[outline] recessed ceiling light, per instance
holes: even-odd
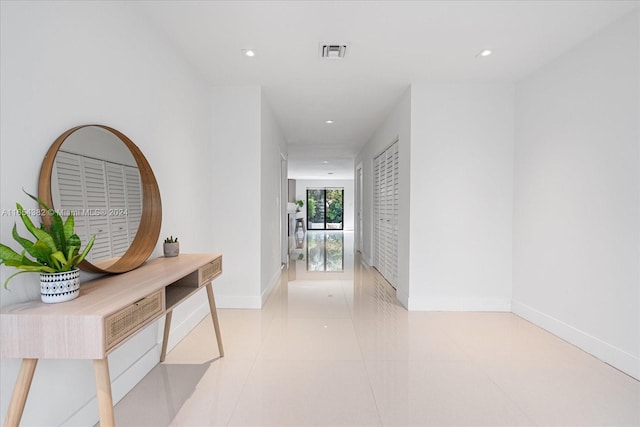
[[[328,124],[332,124],[335,122],[332,120],[326,120],[325,123]]]
[[[477,56],[484,57],[490,56],[492,53],[492,51],[487,49],[485,49],[481,51]]]
[[[256,54],[255,50],[251,49],[243,49],[242,52],[243,52],[245,56],[250,57],[254,57]]]
[[[325,160],[326,161],[322,161],[323,164],[328,164],[329,162]]]

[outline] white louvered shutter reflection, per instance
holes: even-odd
[[[108,219],[111,241],[112,257],[120,257],[125,253],[129,245],[127,220],[124,214],[126,212],[125,189],[125,180],[123,166],[111,163],[106,163],[106,170],[108,193],[108,212],[107,219]]]
[[[140,175],[137,168],[61,151],[59,151],[54,162],[54,175],[58,178],[52,182],[52,195],[55,207],[65,219],[71,211],[74,215],[76,231],[84,246],[90,237],[95,235],[96,239],[89,257],[91,263],[122,256],[133,240],[141,219],[142,209],[142,187]]]
[[[86,213],[89,227],[89,235],[96,237],[90,258],[92,262],[107,259],[111,257],[111,244],[107,212],[108,207],[107,202],[107,190],[105,170],[105,163],[104,161],[83,157],[83,174],[85,181],[85,192],[87,203],[86,207],[87,209]]]
[[[132,243],[140,223],[142,212],[142,187],[140,175],[138,168],[126,166],[124,168],[125,177],[126,195],[127,223],[129,238],[129,244]]]
[[[74,216],[75,232],[80,238],[83,245],[88,241],[88,223],[87,218],[84,214],[86,203],[85,194],[83,190],[84,186],[84,180],[82,170],[82,160],[80,156],[70,154],[64,152],[60,152],[56,155],[52,177],[56,177],[56,182],[52,182],[52,187],[53,204],[58,212],[65,221],[71,212]],[[57,191],[53,190],[56,185]]]

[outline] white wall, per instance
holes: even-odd
[[[211,90],[213,109],[211,118],[214,149],[211,156],[210,168],[213,175],[208,193],[213,195],[213,208],[209,216],[210,224],[213,231],[212,247],[215,252],[223,253],[223,275],[216,279],[216,302],[219,307],[261,308],[260,292],[261,274],[260,267],[261,245],[261,149],[261,92],[258,86],[243,87],[215,87]]]
[[[213,146],[210,167],[213,175],[209,192],[213,194],[213,208],[209,217],[213,231],[212,246],[215,252],[223,253],[223,275],[216,280],[216,301],[219,308],[260,308],[279,279],[281,262],[281,247],[282,241],[280,219],[283,201],[281,195],[281,160],[287,149],[284,137],[268,103],[258,86],[222,86],[211,88],[212,114],[211,118]]]
[[[397,140],[399,144],[399,189],[400,193],[399,222],[398,228],[399,238],[397,298],[406,307],[408,306],[409,290],[409,252],[410,238],[409,219],[411,202],[409,195],[411,186],[410,181],[412,148],[411,143],[411,104],[412,92],[410,87],[401,97],[391,112],[357,156],[355,161],[356,165],[362,163],[363,168],[363,256],[366,262],[374,266],[373,252],[373,159]]]
[[[513,173],[513,103],[514,89],[512,84],[427,84],[411,86],[411,207],[410,288],[409,309],[424,310],[445,310],[510,311],[511,280]]]
[[[191,71],[182,59],[123,2],[0,2],[0,25],[0,208],[11,209],[17,200],[28,205],[21,188],[35,193],[40,164],[49,146],[64,130],[80,124],[99,123],[117,128],[133,140],[145,154],[156,175],[163,201],[163,223],[161,235],[179,235],[184,252],[212,251],[213,234],[203,219],[211,209],[209,157],[210,153],[210,100],[207,88]],[[91,361],[44,360],[39,362],[22,422],[22,426],[63,425],[92,425],[98,420],[94,381]],[[115,401],[122,396],[157,363],[159,358],[157,322],[109,356]],[[33,275],[21,275],[10,283],[11,292],[0,290],[0,305],[4,306],[22,301],[39,298],[38,277]],[[206,295],[199,295],[174,312],[173,338],[185,331],[206,312]],[[4,419],[19,364],[18,360],[6,359],[0,362],[0,418]],[[9,244],[11,228],[16,218],[0,217],[0,241]],[[0,280],[4,280],[12,270],[1,267]],[[160,243],[152,256],[162,255]]]
[[[287,154],[287,143],[268,102],[262,92],[261,97],[261,115],[260,119],[261,131],[261,147],[260,188],[261,194],[260,211],[251,211],[255,221],[260,217],[261,234],[260,232],[261,246],[260,260],[261,276],[260,284],[261,306],[265,303],[270,292],[279,281],[282,261],[282,254],[281,249],[287,230],[286,218],[281,222],[286,213],[286,188],[282,188],[283,183],[281,174],[282,160]]]
[[[340,188],[344,188],[343,197],[344,197],[343,204],[344,211],[343,215],[343,231],[354,231],[354,180],[328,180],[296,180],[296,200],[303,200],[305,203],[301,211],[305,221],[305,228],[307,224],[306,220],[307,214],[306,190],[309,188],[331,188],[335,187]]]
[[[639,16],[637,11],[627,16],[517,84],[514,229],[514,312],[540,325],[633,376],[640,378],[640,127],[640,67]]]
[[[513,84],[424,84],[412,86],[357,157],[356,164],[363,162],[364,188],[364,258],[372,263],[373,209],[373,158],[398,138],[400,169],[399,273],[397,297],[409,310],[488,310],[506,311],[510,310],[511,282],[513,172]]]

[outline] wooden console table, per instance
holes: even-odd
[[[220,355],[224,356],[219,325],[211,281],[222,273],[222,256],[218,254],[182,254],[172,258],[157,258],[130,272],[117,275],[105,276],[82,284],[79,297],[71,301],[57,304],[44,304],[39,301],[32,301],[7,307],[0,312],[0,358],[22,358],[21,366],[8,410],[5,426],[19,426],[38,359],[93,359],[101,427],[115,426],[108,360],[108,354],[162,315],[166,317],[160,362],[165,359],[172,312],[176,306],[202,288],[206,288]]]

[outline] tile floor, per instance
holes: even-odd
[[[168,355],[166,362],[155,367],[116,407],[117,426],[560,426],[640,426],[640,383],[569,344],[511,313],[408,312],[396,302],[393,290],[376,272],[351,254],[352,234],[345,233],[344,272],[308,274],[304,255],[291,264],[292,271],[285,275],[262,310],[219,310],[226,356],[218,360],[212,322],[207,318]]]

